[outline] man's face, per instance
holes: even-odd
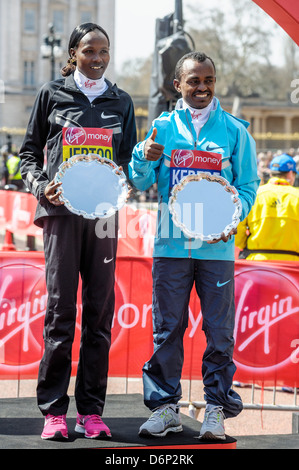
[[[211,102],[214,96],[216,79],[215,72],[212,62],[208,59],[203,62],[198,62],[188,58],[183,64],[182,74],[180,81],[175,79],[174,81],[174,85],[176,89],[182,96],[185,102],[190,106],[197,109],[201,109],[207,107]]]

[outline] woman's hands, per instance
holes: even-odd
[[[50,203],[56,206],[59,206],[64,205],[64,202],[60,201],[59,196],[60,196],[62,192],[58,190],[62,183],[61,182],[57,183],[53,180],[46,186],[44,193],[45,196]]]

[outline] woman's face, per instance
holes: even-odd
[[[99,30],[95,30],[88,33],[82,38],[77,48],[70,50],[72,58],[76,60],[78,70],[89,79],[96,80],[101,78],[107,69],[110,60],[109,45],[107,37],[101,32]]]

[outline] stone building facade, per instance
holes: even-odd
[[[56,38],[61,40],[62,56],[55,60],[55,77],[59,78],[61,67],[65,65],[68,57],[67,51],[68,41],[71,33],[77,24],[90,21],[100,24],[109,34],[111,41],[111,61],[106,75],[108,79],[114,80],[114,45],[115,23],[115,0],[0,0],[0,138],[0,148],[3,143],[7,128],[18,140],[18,135],[27,125],[33,102],[37,92],[41,85],[51,79],[51,60],[42,57],[41,47],[44,42],[44,37],[49,35],[49,24],[53,24]]]

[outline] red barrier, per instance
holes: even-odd
[[[236,297],[236,327],[235,336],[236,344],[234,358],[238,368],[234,379],[244,382],[299,387],[299,272],[297,263],[265,263],[242,261],[237,261],[235,275]],[[42,334],[47,295],[44,278],[44,258],[41,252],[1,252],[0,260],[0,379],[35,378],[43,351]],[[144,363],[150,356],[152,351],[151,272],[152,262],[151,258],[134,257],[119,257],[117,262],[116,277],[116,304],[112,332],[109,376],[139,377]],[[204,335],[201,330],[202,318],[199,301],[193,289],[190,304],[189,324],[185,337],[185,360],[182,378],[201,379],[201,360],[205,345]],[[81,298],[79,289],[77,324],[73,352],[73,375],[76,371],[80,338],[81,310]]]
[[[42,230],[33,223],[37,202],[36,198],[32,194],[15,191],[10,191],[0,190],[0,229],[8,230],[10,232],[22,236],[27,236],[42,237]]]
[[[135,209],[131,206],[126,205],[119,213],[119,231],[118,256],[152,256],[156,222],[156,211],[141,209]],[[33,223],[37,204],[36,198],[32,194],[13,191],[0,190],[0,230],[20,236],[25,236],[42,237],[42,230]],[[7,241],[2,249],[6,249],[8,245]]]

